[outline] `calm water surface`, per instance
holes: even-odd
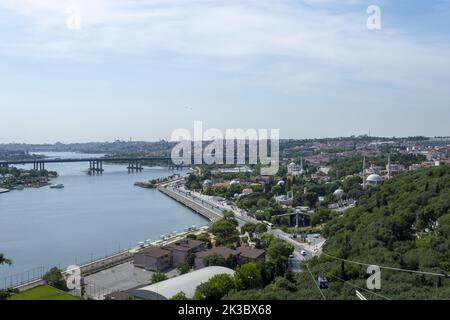
[[[100,176],[88,176],[86,173],[89,163],[47,164],[46,169],[57,171],[60,175],[51,182],[65,184],[65,189],[52,189],[46,187],[0,194],[0,251],[15,262],[12,267],[0,266],[0,288],[2,284],[2,278],[41,266],[58,266],[63,268],[73,264],[78,264],[123,249],[136,246],[138,242],[150,239],[157,240],[162,235],[179,231],[194,225],[199,226],[208,225],[207,220],[155,190],[135,187],[134,182],[168,176],[173,173],[165,168],[145,168],[142,172],[129,174],[125,165],[103,165],[105,172]],[[73,153],[45,153],[48,157],[73,158],[100,156]]]

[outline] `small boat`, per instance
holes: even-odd
[[[55,189],[63,189],[64,187],[64,185],[62,184],[54,184],[50,186],[50,188]]]
[[[156,187],[155,184],[154,184],[150,182],[138,182],[134,183],[134,185],[142,188],[146,188],[151,189]]]
[[[20,191],[24,190],[24,186],[23,185],[19,185],[15,187],[14,186],[14,190],[19,190]]]

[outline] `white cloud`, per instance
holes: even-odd
[[[254,74],[280,78],[284,84],[311,86],[345,81],[342,74],[353,73],[353,79],[403,88],[424,88],[439,93],[450,84],[449,76],[450,72],[450,46],[422,43],[402,30],[383,29],[377,32],[371,32],[366,29],[366,10],[355,11],[353,4],[360,4],[359,0],[282,1],[258,0],[245,1],[191,0],[125,0],[121,1],[61,0],[0,0],[0,6],[26,21],[26,25],[15,31],[15,41],[3,43],[0,47],[4,54],[46,55],[80,57],[92,57],[102,52],[160,54],[166,52],[181,55],[218,58],[239,63],[242,58],[253,57],[266,57],[269,64],[263,71],[253,70]],[[80,6],[82,27],[80,31],[67,30],[65,22],[67,8],[73,5]],[[348,13],[336,13],[326,7],[339,5],[349,7]]]

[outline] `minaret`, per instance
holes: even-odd
[[[391,155],[389,152],[388,159],[388,168],[387,166],[388,174],[388,179],[392,178],[391,177]]]
[[[363,189],[365,189],[366,185],[365,168],[366,170],[366,158],[364,155],[363,162],[363,168],[362,172],[363,184]]]
[[[304,170],[303,167],[303,157],[301,157],[301,165],[300,163],[301,169],[302,174]]]

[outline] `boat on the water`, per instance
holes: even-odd
[[[54,184],[50,186],[50,188],[55,189],[63,189],[64,187],[64,185],[62,184]]]
[[[21,191],[24,190],[24,186],[23,185],[19,185],[15,187],[12,189],[17,190]]]
[[[134,183],[134,185],[142,188],[147,188],[149,189],[156,188],[156,185],[154,183],[150,182],[138,182]]]

